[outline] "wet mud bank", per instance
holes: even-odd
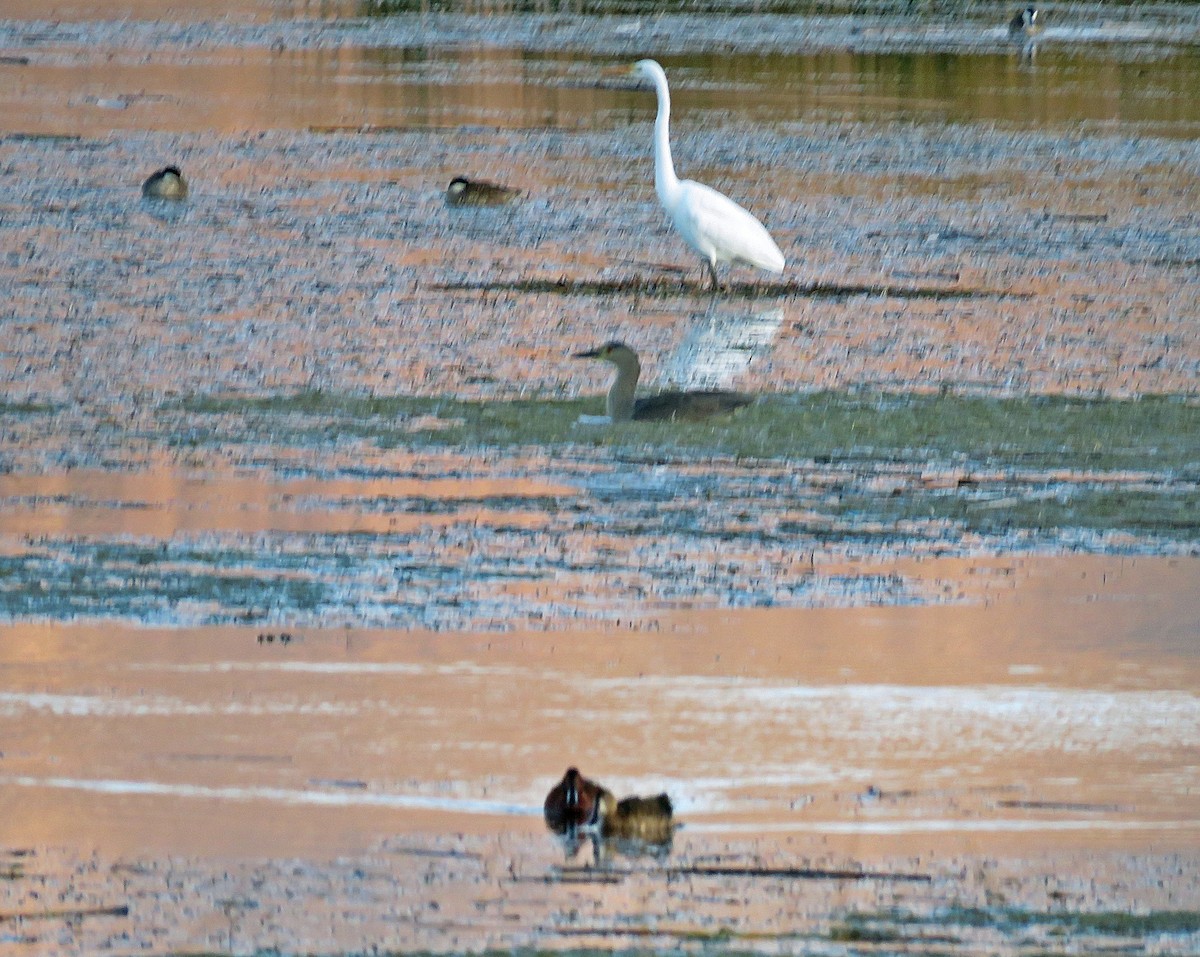
[[[604,873],[550,866],[518,838],[493,842],[462,835],[445,840],[389,840],[355,860],[243,862],[217,871],[189,857],[152,861],[95,854],[76,861],[58,851],[21,855],[19,866],[39,869],[41,890],[64,901],[53,912],[19,899],[30,878],[18,877],[4,885],[3,917],[10,948],[65,954],[127,953],[133,941],[146,941],[160,952],[259,953],[612,953],[790,953],[952,953],[966,955],[1073,952],[1062,945],[1186,955],[1194,944],[1200,919],[1195,911],[1178,910],[1179,891],[1163,891],[1162,882],[1193,881],[1173,854],[1147,861],[1118,854],[1087,857],[1059,856],[1036,882],[1008,860],[945,859],[920,882],[891,880],[883,872],[861,878],[801,878],[764,867],[757,878],[733,878],[690,863],[713,859],[691,843],[678,854],[683,863],[670,869],[634,861]],[[738,842],[722,848],[729,857],[773,862],[780,855],[755,843]],[[927,867],[918,856],[872,861],[875,866]],[[206,903],[197,907],[186,888],[201,890]],[[819,861],[840,862],[840,852],[828,851]],[[75,874],[68,885],[53,874]],[[1132,902],[1149,909],[1129,914]]]

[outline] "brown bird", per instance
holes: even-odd
[[[472,180],[462,176],[457,176],[450,183],[446,191],[445,200],[448,206],[498,206],[513,202],[520,194],[520,190],[484,180]]]
[[[544,815],[546,823],[550,830],[561,835],[573,836],[581,830],[595,830],[599,827],[602,801],[606,798],[611,799],[611,795],[596,783],[582,776],[576,767],[569,767],[561,781],[551,789],[544,802]]]
[[[618,801],[606,791],[601,797],[601,836],[605,839],[642,845],[652,848],[668,848],[677,825],[673,819],[673,806],[668,795],[664,793],[652,797],[630,796]]]
[[[188,192],[188,187],[179,167],[172,165],[158,170],[145,180],[142,186],[142,195],[148,198],[178,200],[186,199]]]
[[[619,341],[611,341],[604,345],[589,351],[574,354],[573,358],[597,358],[616,365],[617,374],[606,397],[606,410],[609,421],[613,423],[625,421],[697,421],[732,412],[756,401],[752,394],[723,390],[683,391],[669,391],[642,398],[635,398],[636,388],[640,375],[640,363],[633,349]]]

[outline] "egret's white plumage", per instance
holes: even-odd
[[[743,263],[776,273],[781,272],[785,265],[784,256],[765,228],[749,211],[714,189],[698,182],[678,179],[673,166],[669,136],[670,96],[666,74],[656,61],[647,59],[636,62],[632,71],[633,75],[650,80],[655,86],[658,107],[655,125],[655,187],[659,200],[675,227],[689,245],[705,261],[715,288],[719,286],[716,270],[717,263]]]

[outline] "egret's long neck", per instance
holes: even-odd
[[[628,356],[615,363],[617,370],[617,375],[607,395],[606,410],[610,421],[615,422],[632,420],[635,406],[635,394],[640,372],[640,365],[636,357]]]
[[[655,78],[658,108],[655,124],[655,185],[660,201],[666,203],[669,197],[678,189],[679,183],[674,170],[669,137],[670,103],[669,91],[665,75]]]

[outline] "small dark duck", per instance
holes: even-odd
[[[456,176],[446,189],[445,199],[447,206],[458,207],[473,206],[477,207],[506,205],[516,199],[520,194],[520,190],[484,180],[472,180],[462,176]]]
[[[673,818],[673,806],[666,792],[652,797],[630,796],[617,801],[607,791],[601,795],[601,836],[606,839],[660,848],[669,847],[677,826]]]
[[[581,775],[577,768],[569,767],[560,782],[552,788],[544,801],[544,815],[546,823],[550,830],[559,835],[573,836],[582,831],[595,831],[599,828],[602,801],[604,796],[611,797],[602,787]]]
[[[142,196],[148,198],[174,200],[184,200],[188,194],[188,188],[187,183],[179,167],[172,165],[158,170],[145,180],[142,186]]]
[[[1018,39],[1032,37],[1041,27],[1042,14],[1033,6],[1029,6],[1015,14],[1008,24],[1008,31],[1011,38]]]
[[[593,350],[574,354],[573,358],[594,358],[606,361],[616,366],[617,374],[607,395],[606,410],[610,422],[639,421],[697,421],[731,413],[754,402],[756,396],[746,393],[725,390],[669,391],[646,397],[635,398],[636,388],[640,375],[640,363],[633,349],[619,341],[612,341]]]

